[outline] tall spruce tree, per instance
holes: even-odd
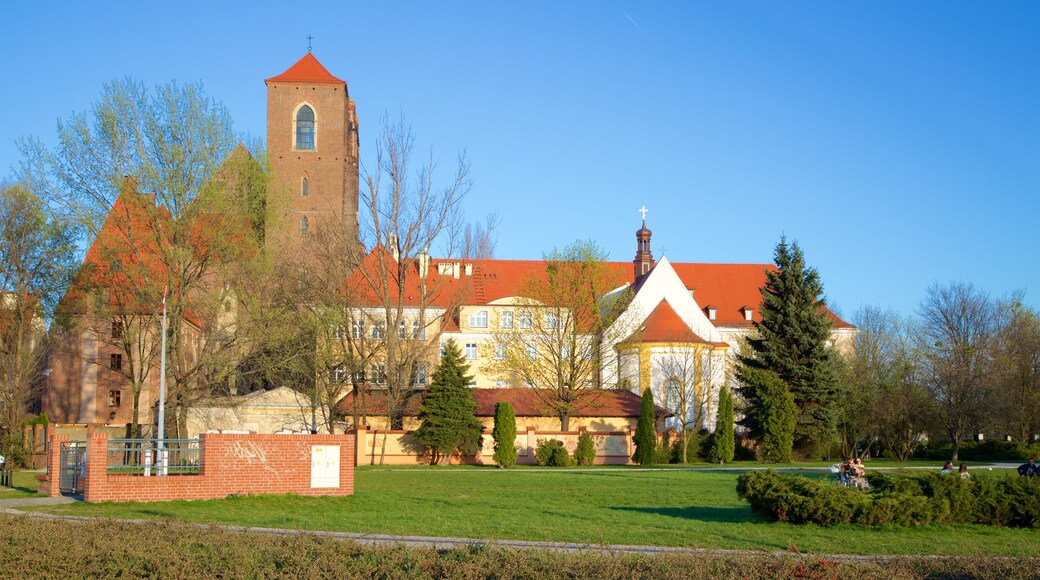
[[[450,339],[445,345],[440,365],[433,374],[430,388],[422,404],[419,415],[422,423],[414,435],[417,442],[428,450],[431,455],[431,464],[437,464],[452,456],[457,451],[466,454],[474,454],[480,446],[482,425],[475,415],[476,405],[470,389],[466,385],[473,379],[468,374],[469,368],[458,345]]]
[[[655,463],[655,452],[657,445],[657,439],[655,427],[655,413],[652,390],[647,387],[642,396],[640,413],[634,437],[634,442],[636,449],[632,459],[643,466]]]
[[[517,452],[516,447],[516,432],[515,413],[511,404],[507,402],[497,402],[495,408],[494,425],[492,434],[495,444],[493,459],[499,467],[508,468],[516,463]]]
[[[710,460],[722,464],[733,460],[735,448],[734,415],[733,400],[728,388],[723,387],[720,391],[717,417],[716,422],[716,428],[712,438],[712,444],[710,450]]]
[[[787,385],[794,400],[798,413],[794,440],[796,448],[804,454],[811,454],[818,446],[830,440],[834,435],[835,405],[838,389],[836,367],[836,354],[828,344],[832,325],[826,314],[822,283],[816,270],[806,265],[803,253],[796,242],[788,244],[786,237],[782,237],[775,249],[774,260],[778,272],[768,271],[766,283],[762,289],[761,322],[755,321],[756,336],[748,338],[751,353],[739,356],[742,367],[771,371]]]

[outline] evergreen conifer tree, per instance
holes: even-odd
[[[720,390],[716,427],[712,440],[710,455],[711,461],[722,464],[733,460],[735,448],[734,427],[734,417],[733,400],[728,388],[724,387]]]
[[[653,396],[651,389],[647,388],[642,395],[640,413],[634,437],[634,442],[636,449],[632,459],[642,465],[654,464],[657,445]]]
[[[512,405],[507,402],[498,402],[495,407],[494,426],[492,435],[495,443],[494,460],[499,467],[509,468],[516,463],[517,452],[515,447],[516,433],[515,414]]]
[[[755,322],[756,335],[748,339],[751,353],[739,356],[742,367],[772,371],[787,385],[797,407],[797,424],[795,434],[795,446],[804,452],[811,452],[817,445],[827,442],[834,434],[836,400],[838,391],[835,353],[828,345],[832,325],[824,310],[823,286],[817,271],[806,265],[803,253],[796,242],[789,244],[784,236],[775,248],[774,261],[779,271],[768,271],[766,283],[762,289],[761,321]]]
[[[792,452],[798,413],[793,397],[784,381],[771,371],[744,367],[739,374],[743,386],[742,393],[748,405],[742,424],[748,427],[750,436],[760,442],[759,452],[762,459],[770,462],[783,463],[792,461]]]
[[[431,453],[431,464],[438,464],[458,451],[464,454],[473,454],[480,448],[482,425],[475,415],[476,405],[470,389],[466,385],[473,379],[468,374],[469,368],[458,345],[450,339],[445,345],[440,364],[433,374],[431,384],[419,413],[422,424],[414,433],[415,440]]]
[[[580,434],[574,454],[575,463],[580,466],[588,466],[594,464],[596,453],[594,444],[591,437],[586,430]]]

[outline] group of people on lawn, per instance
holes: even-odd
[[[865,468],[861,458],[847,458],[844,462],[832,468],[838,477],[839,481],[848,487],[855,487],[861,490],[869,490],[869,484],[865,477]],[[1021,477],[1040,477],[1040,467],[1037,463],[1035,458],[1031,458],[1016,469]],[[967,463],[961,463],[955,471],[952,461],[946,461],[939,474],[951,474],[956,473],[963,478],[969,478]]]

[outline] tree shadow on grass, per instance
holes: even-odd
[[[753,512],[747,507],[715,507],[701,506],[679,507],[646,507],[616,506],[608,509],[624,511],[661,515],[683,519],[691,519],[709,522],[736,523],[758,521]]]

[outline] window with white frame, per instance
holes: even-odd
[[[424,362],[418,362],[413,365],[412,378],[412,384],[416,386],[423,386],[427,385],[428,377],[428,365]]]
[[[514,315],[513,311],[503,311],[500,315],[500,328],[505,329],[512,329],[514,326]]]
[[[386,326],[386,322],[380,322],[372,325],[371,333],[372,339],[382,339],[385,334]]]
[[[561,347],[561,360],[570,360],[571,349],[569,344],[563,344]]]
[[[530,311],[520,311],[518,317],[519,318],[518,325],[520,329],[530,329],[532,326],[532,316]]]
[[[469,315],[469,324],[470,328],[488,328],[488,310],[480,310]]]
[[[351,322],[352,331],[351,329],[352,338],[357,339],[361,339],[363,335],[364,331],[364,323],[359,320],[355,320]]]
[[[507,345],[502,343],[495,343],[495,360],[505,360],[507,355]]]
[[[528,360],[537,360],[537,349],[535,345],[531,343],[527,343],[525,346],[525,352]]]
[[[508,386],[508,382],[503,380],[497,380],[495,383],[495,387],[498,388],[507,388]]]
[[[425,326],[418,321],[412,321],[412,339],[426,339],[426,330]]]
[[[346,379],[347,375],[347,371],[345,366],[341,364],[333,368],[330,373],[330,382],[333,384],[342,384]]]
[[[545,312],[543,320],[544,324],[544,328],[548,330],[554,330],[557,328],[558,320],[558,315],[554,312]]]
[[[402,319],[399,324],[398,337],[400,339],[405,339],[407,336],[407,329],[406,322]]]
[[[370,378],[371,382],[378,385],[382,385],[386,383],[386,368],[384,364],[373,364],[371,367],[371,374]]]
[[[477,343],[466,343],[464,349],[465,355],[468,360],[477,360]]]

